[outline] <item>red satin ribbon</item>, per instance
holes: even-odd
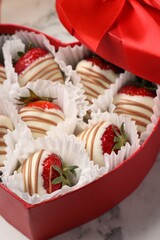
[[[160,83],[160,0],[85,0],[57,0],[57,9],[60,19],[69,31],[82,42],[99,55],[112,62],[132,72],[137,75],[154,82]]]

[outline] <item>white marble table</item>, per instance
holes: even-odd
[[[160,156],[157,160],[150,172],[136,191],[125,200],[113,209],[96,219],[75,229],[53,238],[55,240],[68,240],[72,239],[91,240],[160,240]],[[1,23],[14,23],[29,26],[38,29],[59,39],[64,42],[71,42],[75,40],[72,36],[69,35],[58,19],[55,9],[55,0],[13,0],[15,1],[7,0],[2,0],[1,13]],[[28,239],[10,225],[0,216],[0,239],[5,240],[24,240]]]

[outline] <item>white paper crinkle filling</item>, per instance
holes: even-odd
[[[30,32],[22,30],[20,31],[16,31],[16,33],[12,35],[12,38],[18,40],[16,39],[21,39],[21,40],[26,46],[30,46],[33,42],[33,46],[35,47],[39,47],[47,50],[53,54],[54,57],[55,53],[55,48],[54,46],[50,44],[49,40],[42,34],[40,33]]]
[[[85,58],[89,57],[91,54],[91,52],[83,45],[77,45],[73,46],[59,47],[59,48],[55,55],[55,58],[63,70],[66,74],[67,76],[71,76],[72,74],[72,70],[74,70],[78,62]],[[73,83],[76,84],[76,83],[77,82]]]
[[[59,137],[53,138],[48,136],[34,140],[30,141],[26,144],[26,148],[23,149],[23,152],[19,151],[19,154],[17,154],[17,159],[22,163],[32,154],[42,149],[46,149],[47,150],[55,153],[61,156],[66,165],[76,165],[78,166],[76,179],[77,183],[72,187],[65,186],[61,189],[54,192],[50,194],[46,194],[42,196],[35,194],[31,197],[28,193],[24,193],[23,190],[22,173],[17,174],[16,171],[13,175],[3,179],[3,183],[12,191],[28,203],[35,204],[51,198],[56,197],[77,189],[91,182],[106,173],[107,169],[103,168],[99,169],[98,165],[94,165],[92,161],[90,161],[84,147],[84,144],[73,135],[68,136],[67,134],[60,133]]]
[[[24,134],[25,136],[24,140],[25,139],[30,139],[27,137],[31,135],[30,134],[24,123],[21,120],[18,114],[18,112],[16,108],[12,103],[7,100],[1,99],[0,97],[0,103],[1,101],[0,108],[0,115],[4,115],[8,117],[10,119],[14,126],[14,131],[8,130],[6,135],[4,137],[4,141],[6,145],[6,160],[4,162],[4,167],[1,168],[1,171],[8,175],[14,170],[16,169],[14,168],[10,169],[11,164],[10,161],[10,156],[13,156],[15,151],[16,145],[20,140],[20,139]],[[12,165],[16,166],[17,164],[14,160],[14,164]],[[8,153],[9,155],[9,157],[7,157]]]
[[[20,117],[18,116],[18,112],[15,106],[9,101],[8,100],[1,97],[0,98],[0,115],[4,115],[8,117],[11,121],[13,123],[14,127],[20,122]]]
[[[5,42],[9,39],[10,39],[10,35],[8,34],[9,35],[3,34],[1,34],[0,37],[0,63],[3,63],[4,59],[3,55],[2,48]]]
[[[20,52],[24,52],[25,50],[25,44],[19,39],[15,40],[11,39],[9,40],[7,40],[3,46],[2,51],[3,49],[4,60],[6,71],[7,78],[8,80],[11,84],[18,83],[18,75],[15,71],[14,67],[13,66],[13,59],[16,60],[17,58],[17,53]]]
[[[69,91],[73,91],[72,92],[75,96],[78,108],[78,125],[77,127],[79,128],[83,121],[82,120],[84,116],[85,116],[88,109],[88,100],[87,102],[86,97],[84,94],[84,90],[83,86],[81,82],[81,78],[76,74],[75,68],[78,62],[85,58],[89,57],[92,53],[83,45],[74,45],[76,46],[72,46],[60,47],[58,50],[55,55],[55,58],[61,67],[65,73],[67,77],[65,83],[67,86]]]
[[[93,99],[93,104],[91,104],[90,108],[92,112],[96,112],[95,113],[100,110],[102,112],[108,112],[113,113],[114,109],[115,109],[115,105],[113,103],[113,96],[117,93],[121,86],[125,85],[127,82],[129,80],[133,78],[133,76],[130,72],[126,71],[125,72],[120,74],[119,77],[116,78],[115,83],[111,84],[109,89],[106,89],[104,92],[104,94],[100,95],[99,96],[97,99]]]
[[[6,145],[7,145],[6,150],[6,159],[4,162],[4,166],[2,170],[3,174],[3,178],[5,179],[15,171],[20,165],[20,163],[17,156],[19,156],[28,143],[28,142],[32,140],[32,136],[26,125],[22,122],[17,124],[15,130],[11,132],[10,130],[4,137]]]

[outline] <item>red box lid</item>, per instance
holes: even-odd
[[[71,34],[77,38],[91,50],[100,56],[126,70],[130,71],[136,75],[156,83],[160,83],[160,46],[159,42],[160,36],[160,0],[113,0],[115,1],[107,0],[57,0],[56,5],[58,14],[61,21]]]

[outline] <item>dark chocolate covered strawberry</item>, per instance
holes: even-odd
[[[93,98],[97,98],[100,95],[104,93],[105,89],[108,89],[112,83],[114,83],[116,78],[117,78],[122,70],[110,63],[97,56],[95,56],[90,58],[82,60],[77,64],[76,69],[77,74],[81,77],[81,82],[83,85],[85,92],[86,97],[87,95],[87,100],[91,103]]]
[[[152,114],[153,114],[154,98],[156,95],[156,86],[149,82],[144,80],[139,81],[138,79],[138,81],[129,83],[121,88],[117,94],[115,95],[113,103],[115,104],[115,112],[118,114],[123,114],[131,116],[132,120],[136,122],[139,133],[141,133],[145,130],[147,125],[150,123]]]
[[[64,79],[61,71],[58,65],[55,61],[53,55],[47,51],[41,48],[32,48],[27,51],[28,52],[23,53],[19,53],[19,58],[17,62],[14,65],[15,70],[18,74],[18,78],[20,86],[25,86],[28,82],[35,81],[38,79],[41,79],[53,81],[53,82],[58,81],[62,83],[64,82]]]
[[[127,136],[124,129],[124,124],[121,125],[121,128],[119,128],[114,124],[109,123],[111,122],[101,121],[88,129],[82,132],[78,137],[79,137],[86,142],[85,147],[89,155],[90,159],[94,161],[95,163],[101,165],[99,166],[104,166],[104,159],[103,155],[106,153],[111,154],[113,150],[116,154],[117,154],[119,150],[120,150],[122,146],[125,146],[126,142],[128,142]]]
[[[60,156],[47,150],[43,149],[39,151],[30,156],[22,165],[18,171],[22,173],[24,186],[24,192],[28,192],[32,197],[33,194],[37,194],[42,195],[47,193],[51,193],[57,190],[62,188],[62,186],[66,185],[70,186],[70,187],[74,185],[76,173],[77,166],[64,166],[64,164]]]
[[[62,110],[60,106],[54,103],[52,98],[44,97],[40,97],[35,94],[31,89],[29,89],[30,95],[29,97],[20,97],[19,101],[23,104],[25,104],[26,105],[22,107],[19,112],[21,118],[27,125],[30,129],[34,138],[40,137],[46,135],[46,133],[51,127],[52,126],[56,126],[59,122],[64,121],[65,117]]]

